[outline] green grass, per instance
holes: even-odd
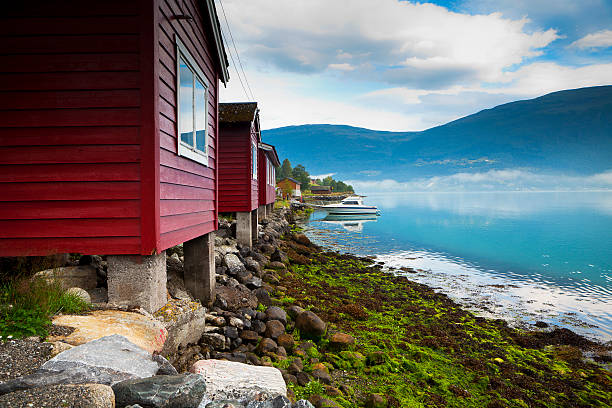
[[[88,310],[92,306],[76,295],[63,291],[59,283],[39,278],[21,277],[9,280],[1,284],[0,289],[0,336],[4,339],[10,336],[17,338],[32,336],[46,337],[48,328],[51,323],[51,318],[60,312],[70,314],[81,313]]]

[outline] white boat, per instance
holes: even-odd
[[[340,203],[317,206],[317,208],[325,211],[331,215],[361,214],[378,214],[378,210],[376,206],[368,206],[364,205],[362,197],[358,196],[351,196],[342,200]]]

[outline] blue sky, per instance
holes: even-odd
[[[382,130],[422,130],[505,102],[536,97],[556,90],[612,84],[612,0],[455,0],[424,2],[389,0],[223,0],[223,7],[253,94],[260,105],[263,128],[312,123],[344,124]],[[223,102],[249,100],[242,88],[236,72],[232,66],[230,84],[220,93]],[[233,52],[221,8],[217,3],[228,49]]]

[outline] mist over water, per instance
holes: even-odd
[[[408,266],[418,273],[405,273],[410,279],[431,285],[481,314],[507,318],[518,324],[531,324],[539,321],[570,328],[582,334],[605,341],[612,340],[612,192],[492,192],[488,193],[423,193],[369,194],[364,202],[378,206],[382,216],[369,220],[325,221],[325,213],[314,212],[307,226],[307,233],[316,243],[343,251],[363,255],[375,255],[389,267]]]

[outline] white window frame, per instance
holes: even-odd
[[[193,58],[186,47],[179,38],[175,34],[176,52],[176,75],[177,131],[177,151],[179,156],[182,156],[202,164],[208,167],[209,144],[208,113],[209,83],[206,77]],[[193,85],[194,90],[192,103],[193,121],[193,137],[194,145],[189,145],[181,140],[180,128],[180,64],[181,58],[192,71],[194,80]],[[195,147],[196,141],[196,130],[195,81],[198,80],[204,85],[205,91],[205,151],[201,151]]]
[[[257,180],[258,166],[258,162],[257,164],[258,158],[257,159],[258,152],[258,148],[257,143],[251,142],[252,168],[252,178],[253,180]]]

